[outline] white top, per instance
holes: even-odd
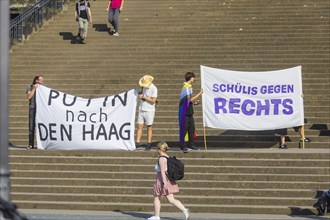
[[[158,172],[156,173],[161,172],[159,163],[158,162],[155,166],[155,171]],[[163,157],[166,161],[165,162],[165,173],[167,170],[167,159]]]
[[[149,87],[150,88],[143,88],[142,93],[142,95],[148,98],[157,98],[158,94],[158,90],[156,86],[152,83]],[[145,111],[155,111],[155,103],[151,104],[150,102],[141,100],[140,103],[140,110]]]

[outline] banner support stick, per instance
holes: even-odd
[[[205,151],[207,151],[207,147],[206,138],[206,130],[204,125],[203,129],[204,127],[203,131],[204,129],[204,143]]]
[[[302,148],[305,149],[305,137],[304,126],[303,124],[301,128],[302,138]]]

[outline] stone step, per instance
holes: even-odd
[[[219,188],[216,190],[212,189],[200,188],[201,189],[193,188],[188,188],[182,187],[181,188],[182,184],[180,184],[180,190],[182,195],[198,195],[203,189],[203,195],[208,196],[232,196],[239,197],[237,196],[252,197],[272,197],[276,198],[280,197],[293,198],[314,198],[317,193],[317,191],[305,189],[298,189],[300,190],[292,189],[247,189],[239,191],[234,188]],[[124,189],[127,196],[128,195],[140,194],[141,195],[149,195],[151,187],[113,187],[109,186],[101,187],[92,187],[82,186],[80,187],[76,187],[75,193],[79,195],[83,194],[91,196],[91,195],[114,194],[121,194]],[[61,187],[57,190],[52,186],[40,186],[40,191],[35,189],[38,186],[31,186],[31,190],[27,188],[30,186],[26,186],[26,191],[24,191],[24,186],[18,185],[13,185],[16,192],[11,195],[30,195],[35,193],[38,194],[57,194],[60,192],[64,194],[70,194],[71,191],[70,187],[65,186]],[[45,187],[50,187],[46,193],[47,188]]]
[[[49,201],[58,202],[79,202],[102,203],[147,203],[153,200],[153,195],[149,193],[149,195],[136,195],[114,194],[92,195],[88,195],[84,194],[80,195],[74,194],[61,194],[63,195],[53,194],[36,193],[30,194],[16,194],[16,192],[13,196],[13,200],[26,201],[28,202],[32,200],[32,201],[45,202]],[[311,206],[315,203],[315,199],[311,198],[288,198],[284,197],[280,198],[268,197],[259,197],[227,196],[229,197],[221,196],[198,196],[200,197],[178,195],[177,198],[181,200],[185,204],[214,204],[223,205],[228,204],[243,205],[247,205],[251,204],[256,205],[282,205],[305,206]]]
[[[306,38],[310,38],[311,40],[315,40],[315,38],[320,38],[326,41],[327,31],[326,29],[322,29],[315,33],[310,31],[315,31],[315,27],[313,24],[309,27],[305,25],[289,25],[284,27],[274,28],[269,28],[268,24],[263,26],[258,24],[258,27],[254,27],[255,24],[243,24],[242,23],[221,25],[215,22],[215,30],[207,30],[202,32],[194,27],[202,25],[207,21],[202,21],[192,24],[194,25],[182,24],[185,28],[179,28],[168,26],[174,21],[171,20],[163,23],[152,23],[148,24],[155,27],[150,28],[145,28],[145,26],[140,25],[140,27],[135,25],[131,27],[130,26],[126,26],[120,29],[121,36],[121,40],[132,40],[126,36],[130,35],[139,38],[143,38],[152,40],[156,37],[162,38],[175,39],[179,38],[178,36],[178,32],[182,32],[180,35],[186,38],[190,33],[192,38],[199,36],[205,37],[207,39],[212,37],[212,35],[222,36],[233,35],[238,32],[246,34],[247,36],[242,35],[241,39],[249,39],[251,36],[262,37],[268,36],[279,33],[295,36],[294,34],[305,34]],[[68,39],[71,37],[76,36],[77,32],[77,27],[75,23],[70,26],[63,26],[55,27],[48,31],[40,31],[38,34],[38,39],[42,42],[47,42],[47,37],[49,41],[59,41],[61,40],[68,43]],[[92,42],[95,42],[103,37],[113,38],[109,34],[110,24],[108,27],[103,24],[97,24],[102,26],[102,32],[97,30],[93,30],[93,26],[89,25],[88,37],[92,39]],[[142,32],[139,28],[144,28]],[[99,26],[94,25],[95,29]],[[187,31],[184,29],[192,29]],[[291,32],[294,28],[295,32]]]
[[[136,86],[138,80],[136,76],[129,75],[125,74],[117,75],[111,75],[111,77],[107,74],[99,74],[100,79],[93,79],[93,77],[87,74],[81,74],[79,79],[75,79],[75,74],[67,76],[66,84],[71,84],[75,83],[80,84],[87,84],[91,82],[92,79],[95,84],[135,84]],[[159,81],[163,84],[181,85],[183,80],[179,75],[176,78],[170,79],[163,75],[157,74],[153,74],[155,81]],[[324,74],[323,76],[317,77],[313,74],[309,75],[305,74],[302,79],[303,84],[319,84],[321,80],[326,80],[329,78]],[[63,80],[57,78],[56,75],[52,76],[47,74],[47,84],[59,85],[63,83]],[[24,77],[16,80],[11,85],[22,85],[26,83],[30,78]],[[173,91],[171,94],[171,90],[165,90],[165,92],[168,92],[168,95],[173,94]],[[21,94],[21,91],[14,90],[17,94]],[[14,98],[12,93],[10,98]],[[56,79],[51,79],[54,77]],[[22,97],[20,96],[15,98]],[[330,86],[330,81],[329,84]]]
[[[53,157],[37,156],[11,156],[10,163],[14,163],[16,164],[21,163],[28,164],[32,162],[34,164],[40,163],[57,164],[80,164],[105,165],[110,163],[114,165],[116,164],[120,165],[124,159],[126,165],[140,165],[153,164],[156,158],[152,157],[145,157],[141,158],[135,157],[86,157],[82,158],[72,157],[59,157],[51,156]],[[289,159],[291,160],[267,159],[239,159],[239,164],[242,166],[246,166],[283,167],[293,166],[296,167],[311,167],[315,166],[322,167],[328,167],[330,160],[320,160],[322,159],[315,160],[311,160],[305,159],[305,161]],[[203,166],[207,165],[212,166],[235,166],[238,162],[238,158],[229,158],[223,159],[219,158],[212,158],[210,159],[206,158],[203,160],[187,158],[183,158],[182,160],[188,167],[191,163],[195,166]]]
[[[153,52],[159,56],[161,54],[167,55],[168,54],[177,53],[181,50],[201,52],[200,53],[208,54],[215,49],[219,49],[218,54],[223,54],[223,57],[230,57],[230,55],[244,54],[248,57],[260,54],[264,54],[266,49],[268,49],[268,55],[277,54],[285,56],[290,54],[294,57],[299,58],[294,51],[298,48],[305,54],[313,54],[314,49],[318,51],[322,54],[329,50],[329,47],[322,45],[328,42],[326,40],[318,39],[320,41],[320,45],[315,45],[316,48],[312,48],[308,46],[301,47],[300,44],[307,43],[304,41],[300,42],[297,40],[289,46],[285,44],[281,45],[274,45],[267,43],[261,43],[262,39],[257,43],[249,43],[247,38],[244,40],[245,44],[239,43],[240,38],[236,41],[232,40],[227,40],[224,44],[223,40],[221,45],[210,42],[203,42],[197,49],[195,44],[199,44],[198,40],[191,39],[191,42],[179,42],[176,38],[174,43],[167,39],[154,41],[149,44],[144,44],[143,41],[139,42],[123,42],[124,45],[119,44],[119,45],[114,44],[110,38],[108,43],[96,43],[99,41],[93,40],[93,45],[78,45],[68,43],[62,44],[64,42],[60,41],[60,43],[53,45],[48,45],[44,46],[29,44],[20,50],[13,49],[14,53],[10,54],[12,58],[17,57],[13,55],[18,53],[18,57],[23,56],[26,54],[31,54],[36,48],[39,51],[35,53],[45,55],[46,57],[59,56],[63,55],[65,57],[73,58],[72,53],[84,52],[86,47],[96,50],[91,50],[91,57],[96,57],[95,51],[99,51],[102,54],[107,52],[105,48],[110,46],[112,50],[124,55],[132,55],[132,58],[137,53],[142,51],[148,53]],[[193,52],[186,52],[189,55]],[[252,52],[251,49],[255,49]]]
[[[106,179],[123,179],[129,176],[133,179],[153,179],[155,175],[154,172],[101,172],[95,171],[91,172],[83,171],[57,171],[53,170],[49,171],[31,170],[26,170],[24,171],[11,169],[14,177],[37,178],[79,178],[86,179],[84,178],[97,179],[103,178]],[[297,181],[299,182],[308,181],[312,180],[316,182],[327,182],[328,175],[312,174],[303,176],[299,174],[279,174],[275,175],[271,174],[243,174],[237,173],[233,174],[223,173],[218,173],[214,174],[193,172],[185,175],[184,181],[200,179],[200,178],[209,180],[214,181],[212,180],[243,181],[277,181],[286,182],[284,181],[293,182]],[[291,191],[284,191],[285,195],[291,194]],[[311,193],[315,193],[316,192],[308,191]],[[258,192],[261,194],[263,192]],[[265,191],[265,195],[267,194]]]
[[[151,203],[126,203],[122,204],[114,203],[107,203],[69,202],[54,202],[50,201],[42,202],[35,201],[35,202],[15,200],[13,202],[18,205],[22,209],[48,209],[73,210],[97,210],[101,211],[108,210],[117,210],[134,211],[138,210],[144,212],[153,212],[153,207]],[[235,205],[201,205],[185,204],[192,212],[201,213],[205,212],[214,213],[229,213],[262,214],[266,214],[289,215],[301,213],[300,209],[304,209],[305,214],[316,214],[311,210],[310,206],[300,206],[297,208],[295,207],[291,208],[287,206],[276,206],[244,205],[246,206],[240,205],[241,206]],[[173,212],[173,208],[172,205],[166,203],[162,205],[162,212]]]
[[[300,167],[263,167],[251,166],[247,167],[241,166],[224,166],[219,165],[210,167],[205,166],[185,165],[185,172],[201,172],[216,173],[220,172],[227,173],[273,173],[286,174],[293,173],[305,175],[306,174],[319,174],[328,175],[330,169],[329,167],[315,168],[310,168],[308,169]],[[103,171],[110,171],[108,170],[119,172],[137,172],[143,170],[153,170],[154,165],[121,165],[121,166],[109,164],[110,165],[86,164],[62,164],[58,163],[54,164],[44,163],[36,163],[32,164],[28,163],[10,163],[10,167],[13,169],[26,170],[32,169],[39,170],[47,170],[51,169],[56,170],[67,170],[74,171],[81,170],[90,171],[94,170]],[[87,179],[84,183],[89,181]],[[51,181],[46,179],[45,181]],[[80,182],[77,180],[77,184]],[[201,184],[205,184],[202,181]]]
[[[235,135],[217,135],[211,132],[207,132],[206,140],[207,146],[217,147],[221,148],[230,147],[239,148],[246,147],[265,148],[272,147],[276,147],[280,141],[280,136],[252,136],[254,135],[246,136],[241,138],[239,134]],[[179,141],[179,136],[165,131],[158,130],[154,132],[153,138],[153,142],[155,146],[160,141],[166,141],[170,143],[170,147],[177,148],[180,146]],[[305,147],[309,148],[320,147],[329,147],[328,143],[329,139],[323,136],[317,136],[309,135],[307,131],[304,135],[313,141],[309,143],[305,143]],[[10,142],[15,145],[20,146],[24,146],[29,142],[27,141],[28,135],[25,133],[19,133],[10,135]],[[286,140],[288,145],[294,147],[302,147],[302,143],[299,142],[300,136],[296,134],[292,135],[288,134]],[[196,130],[197,136],[196,144],[200,146],[200,147],[204,147],[204,138],[201,130]],[[142,135],[141,139],[141,143],[145,143],[147,140],[147,135]]]
[[[285,181],[287,182],[253,181],[216,181],[194,180],[187,180],[179,183],[180,187],[185,188],[185,187],[192,188],[234,188],[243,189],[241,188],[276,189],[288,189],[296,187],[300,189],[327,189],[328,185],[328,182],[296,182],[292,183]],[[115,179],[117,180],[97,179],[93,180],[87,179],[80,179],[82,178],[74,179],[73,178],[67,179],[51,178],[47,179],[43,178],[26,179],[13,177],[11,180],[12,184],[17,185],[34,185],[63,186],[100,186],[98,187],[106,186],[127,187],[150,186],[151,190],[155,181],[154,179],[144,180],[139,179],[135,180],[129,179]]]
[[[135,51],[139,49],[142,51],[154,51],[155,54],[161,54],[160,50],[169,53],[177,52],[181,47],[187,51],[194,51],[195,45],[199,43],[198,39],[191,39],[191,42],[178,42],[178,39],[171,39],[169,38],[154,40],[149,39],[150,44],[144,44],[148,39],[132,41],[130,40],[121,40],[120,43],[122,43],[126,46],[120,45],[115,45],[116,41],[109,37],[108,43],[100,42],[94,37],[89,38],[89,45],[88,43],[84,45],[75,44],[71,37],[65,41],[61,40],[54,40],[54,42],[58,41],[58,43],[46,45],[42,47],[38,44],[34,44],[30,43],[25,46],[23,51],[26,53],[32,52],[34,48],[40,50],[38,53],[45,52],[45,54],[49,53],[50,51],[55,54],[65,53],[67,50],[70,54],[74,49],[77,53],[82,52],[86,49],[93,51],[104,51],[106,46],[120,54],[126,54],[130,51]],[[257,43],[238,43],[239,39],[236,41],[231,40],[227,41],[223,41],[216,44],[215,42],[211,37],[208,41],[206,38],[204,43],[208,43],[206,46],[201,45],[199,50],[203,50],[203,53],[207,53],[213,49],[217,49],[221,50],[220,54],[226,54],[226,52],[233,52],[246,54],[246,56],[250,57],[260,50],[277,51],[282,51],[283,56],[286,55],[290,55],[290,51],[299,48],[307,54],[314,49],[308,46],[302,47],[300,44],[308,43],[312,39],[305,41],[300,41],[298,40],[290,46],[286,46],[286,44],[280,45],[275,45],[261,42]],[[316,45],[316,49],[322,54],[330,48],[323,45],[320,46]],[[324,44],[328,41],[319,37],[318,41]],[[256,51],[250,52],[250,56],[246,51],[254,48],[258,49]],[[287,56],[292,59],[295,57],[299,58],[296,54],[295,56]],[[261,38],[257,36],[251,36],[255,38]],[[304,65],[308,64],[305,60]],[[47,42],[45,38],[44,44]],[[212,49],[209,47],[214,46]],[[140,38],[144,38],[142,35]],[[246,38],[243,42],[247,40]],[[234,46],[230,45],[234,44]]]
[[[136,61],[127,65],[127,68],[134,70],[138,73],[140,72],[139,76],[144,74],[146,72],[156,72],[158,69],[162,69],[169,66],[174,69],[181,69],[181,73],[188,69],[193,68],[197,70],[201,67],[192,61],[186,61],[181,64],[171,62],[163,63],[149,63],[147,65],[140,62],[146,62],[142,60],[139,62]],[[236,60],[228,62],[222,66],[222,69],[238,69],[250,68],[257,65],[261,69],[273,69],[278,68],[279,64],[268,62],[270,63],[260,63],[260,61],[256,61],[253,63],[248,62],[240,63]],[[75,72],[79,73],[79,68],[86,67],[86,61],[80,65],[70,66],[48,65],[44,64],[43,68],[43,72],[56,68],[60,71],[65,70],[69,72]],[[110,68],[104,65],[105,66],[92,65],[91,68],[95,68],[96,71],[107,71],[111,72],[121,68],[120,64],[116,63]],[[322,63],[308,62],[310,63],[304,63],[311,68],[326,68],[328,64]],[[293,62],[282,62],[283,68],[293,67],[299,65],[299,63]],[[205,61],[204,65],[213,67],[217,69],[218,63],[214,61]],[[24,71],[25,67],[24,65],[18,66],[13,66],[18,71]],[[37,69],[41,67],[36,65],[31,65],[30,68]],[[24,88],[27,87],[25,83]],[[28,80],[27,84],[30,82]]]
[[[211,141],[207,140],[207,148],[224,149],[232,148],[235,149],[243,149],[247,148],[248,149],[252,148],[259,149],[268,149],[275,148],[275,149],[279,147],[279,137],[278,140],[270,141],[260,141],[256,140],[252,141],[221,141],[215,140],[217,141]],[[154,135],[153,138],[154,145],[160,141],[166,140],[170,145],[173,150],[180,151],[179,144],[178,136]],[[305,146],[306,149],[330,149],[329,141],[319,142],[316,137],[312,143],[306,143]],[[10,139],[10,142],[20,148],[24,148],[25,149],[28,144],[28,138],[26,133],[25,135],[26,137],[14,139]],[[290,140],[286,142],[288,148],[293,149],[304,148],[300,142],[298,136],[295,141]],[[205,144],[201,135],[195,142],[196,146],[203,150]],[[147,142],[147,137],[143,134],[141,141],[142,144]]]
[[[275,153],[269,150],[241,150],[239,151],[234,150],[212,151],[192,151],[188,154],[184,154],[180,153],[176,154],[177,158],[237,158],[274,159],[296,159],[300,160],[311,159],[329,159],[329,152],[320,150],[320,151],[311,150],[299,151],[280,151]],[[26,156],[47,156],[54,157],[52,156],[75,157],[152,157],[157,158],[155,152],[137,151],[129,151],[87,150],[82,151],[80,150],[69,150],[71,151],[63,150],[50,151],[44,150],[33,150],[29,151],[23,150],[11,149],[9,152],[10,156]],[[171,155],[178,152],[169,151],[169,155]]]
[[[25,194],[44,193],[50,193],[54,194],[63,193],[65,194],[75,192],[78,194],[90,194],[94,195],[105,194],[121,194],[124,190],[127,195],[141,194],[146,195],[149,195],[152,186],[137,187],[121,187],[105,186],[101,187],[97,186],[78,186],[74,187],[70,186],[60,186],[56,187],[45,185],[17,185],[13,184],[12,187],[14,192],[20,194],[27,193]],[[305,197],[309,198],[313,197],[317,194],[317,190],[301,189],[247,189],[242,190],[234,188],[189,188],[181,187],[180,191],[182,195],[199,195],[201,194],[207,196],[256,196],[265,197],[269,196],[274,197],[295,197],[300,198]]]

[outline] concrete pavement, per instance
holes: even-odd
[[[29,220],[139,220],[146,219],[152,215],[152,213],[139,212],[129,211],[108,212],[100,211],[92,211],[70,210],[61,210],[25,209],[21,209],[20,212],[25,214]],[[191,213],[190,220],[235,220],[233,219],[242,220],[290,220],[294,219],[305,220],[321,220],[330,219],[330,215],[324,216],[317,216],[313,215],[303,216],[272,215],[261,215],[239,214],[232,214],[210,213]],[[183,214],[178,212],[176,213],[161,213],[161,220],[179,220],[183,219]]]

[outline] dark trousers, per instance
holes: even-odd
[[[119,21],[118,23],[119,11],[121,9],[117,8],[110,8],[108,14],[108,19],[109,23],[113,26],[116,32],[120,31],[119,30]]]
[[[36,112],[36,108],[29,108],[29,145],[31,145],[34,149],[34,141],[35,125],[35,120]]]
[[[188,146],[192,146],[194,142],[195,125],[193,115],[188,115],[186,116],[185,125],[185,135],[188,131]]]

